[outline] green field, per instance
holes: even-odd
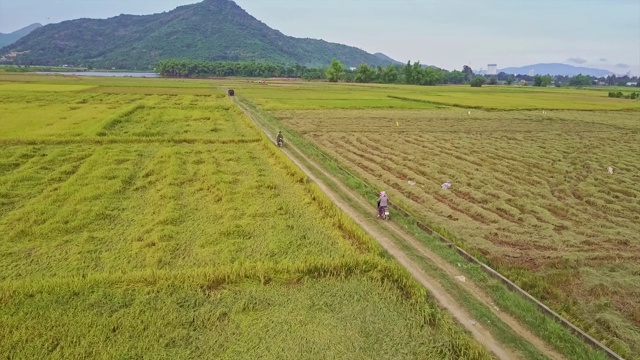
[[[640,110],[640,102],[626,99],[617,99],[609,98],[607,89],[582,89],[490,86],[481,88],[473,88],[466,86],[447,86],[427,87],[421,86],[369,84],[348,84],[335,86],[329,83],[272,81],[262,84],[249,81],[225,81],[226,85],[232,86],[243,96],[249,98],[263,110],[270,110],[369,109],[401,109],[474,108],[499,111],[534,110]]]
[[[234,104],[207,82],[154,79],[84,79],[72,77],[1,74],[0,79],[0,353],[10,359],[68,358],[319,358],[399,358],[488,359],[492,356],[431,300],[427,293],[369,237],[338,209],[241,114]]]
[[[640,252],[640,177],[640,101],[607,98],[607,89],[569,89],[518,87],[490,87],[476,88],[452,86],[431,87],[275,82],[266,85],[238,82],[233,85],[239,95],[266,110],[285,127],[314,144],[368,183],[390,192],[392,199],[408,208],[419,218],[437,228],[505,274],[518,284],[625,357],[636,358],[640,351]],[[454,183],[451,191],[442,191],[439,185],[448,180]],[[614,175],[606,173],[609,166],[614,168]]]

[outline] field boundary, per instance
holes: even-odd
[[[315,184],[317,189],[322,192],[322,196],[327,196],[347,218],[353,221],[369,238],[373,239],[386,254],[397,261],[397,265],[411,277],[420,288],[428,292],[428,299],[433,299],[439,308],[451,315],[451,319],[455,321],[498,359],[514,359],[518,357],[513,352],[514,348],[505,346],[502,342],[498,341],[490,331],[478,323],[470,322],[472,318],[466,309],[460,305],[448,292],[444,291],[439,283],[426,273],[424,269],[416,264],[387,234],[381,232],[370,223],[350,204],[343,199],[311,170],[309,165],[319,167],[312,162],[304,161],[305,155],[287,141],[283,149],[278,149],[273,138],[269,134],[264,123],[256,119],[252,112],[242,103],[238,101],[237,106],[244,111],[248,119],[253,122],[257,130],[263,132],[267,139],[278,153],[289,159],[296,168],[305,173],[308,179]],[[299,156],[293,155],[294,150]]]
[[[504,284],[510,290],[536,305],[541,312],[549,316],[555,320],[565,328],[580,338],[583,342],[597,350],[601,351],[609,358],[613,360],[625,360],[625,359],[557,313],[542,302],[511,281],[506,277],[494,269],[484,263],[429,226],[415,219],[410,212],[399,205],[395,204],[390,201],[390,207],[395,210],[400,212],[406,217],[415,222],[415,225],[428,235],[434,236],[441,242],[453,249],[470,262],[479,265],[482,270],[488,275]],[[330,162],[336,167],[366,187],[374,194],[379,193],[371,185],[346,169],[334,159],[323,151],[307,141],[306,145]],[[284,131],[301,137],[298,133],[289,129],[284,129]],[[407,99],[411,101],[414,99]]]
[[[244,144],[257,143],[261,142],[261,138],[232,139],[217,139],[195,138],[172,138],[150,137],[117,138],[95,137],[90,137],[88,138],[69,138],[47,139],[0,139],[0,146],[35,145],[99,145],[122,144],[214,144],[219,144],[223,145],[234,144]]]
[[[565,111],[588,112],[592,112],[595,110],[589,109],[569,109],[541,107],[541,108],[536,107],[514,108],[497,108],[474,105],[464,105],[453,103],[440,102],[436,101],[404,97],[392,95],[387,95],[388,98],[404,101],[423,103],[445,107],[449,107],[465,109],[474,109],[495,112],[505,112],[528,111],[540,111],[544,110],[549,111]],[[602,111],[627,112],[631,112],[636,111],[636,109],[630,108],[625,108],[614,110],[611,109]]]
[[[518,294],[527,300],[532,302],[544,313],[552,317],[564,327],[581,338],[584,342],[593,347],[604,352],[610,359],[617,360],[626,360],[619,355],[560,315],[554,311],[542,302],[518,286],[496,270],[487,265],[463,249],[458,246],[452,241],[440,234],[429,226],[417,220],[406,210],[400,206],[389,201],[392,209],[398,211],[415,222],[416,226],[429,235],[434,236],[440,241],[455,250],[467,260],[480,266],[483,271],[493,278],[498,280],[505,285],[512,291]],[[378,193],[374,188],[364,181],[340,166],[337,162],[313,145],[309,144],[308,145],[354,179],[361,181],[361,183],[371,190],[372,194]]]

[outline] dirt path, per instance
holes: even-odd
[[[318,185],[325,194],[369,234],[379,242],[381,246],[403,266],[425,287],[441,306],[451,313],[457,321],[465,327],[479,342],[483,344],[500,359],[517,359],[523,357],[519,354],[514,352],[497,341],[483,325],[476,322],[466,310],[441,286],[437,280],[427,274],[396,245],[392,239],[374,225],[377,220],[374,216],[364,216],[345,201],[312,173],[299,159],[303,159],[325,177],[336,184],[343,193],[348,195],[351,200],[364,207],[372,207],[367,201],[345,186],[337,179],[298,150],[287,144],[283,151],[309,178]],[[489,295],[476,285],[467,280],[463,285],[471,294],[485,304],[488,308],[517,334],[535,346],[542,353],[551,359],[566,359],[558,353],[520,324],[520,322],[508,314],[499,311],[493,304]],[[441,269],[454,281],[458,281],[454,277],[461,274],[455,268],[392,222],[388,222],[389,229],[399,236],[422,256]],[[238,101],[235,101],[241,110],[263,131],[271,138],[270,134],[254,116],[248,108]]]
[[[543,341],[525,327],[516,319],[509,314],[502,312],[496,307],[488,294],[477,285],[466,278],[465,283],[461,283],[462,286],[486,306],[518,335],[535,346],[541,352],[551,359],[564,359],[566,358],[550,347]],[[455,278],[461,274],[458,270],[412,236],[399,226],[391,222],[385,223],[390,227],[393,232],[401,236],[402,240],[409,245],[423,257],[446,273],[452,281],[460,281]],[[340,189],[343,193],[348,194],[351,199],[364,207],[370,207],[371,205],[358,195],[353,194],[353,191],[349,189],[333,176],[320,167],[316,165],[303,154],[296,149],[295,151],[303,158],[314,166],[324,176],[334,182]],[[345,210],[352,217],[353,213]],[[377,220],[373,216],[372,220]]]

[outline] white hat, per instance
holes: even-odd
[[[382,194],[386,194],[386,192],[384,191],[379,192]]]

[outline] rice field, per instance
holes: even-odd
[[[487,86],[480,88],[471,88],[467,86],[442,86],[432,87],[401,85],[367,84],[332,84],[328,83],[285,81],[270,81],[263,84],[250,81],[224,81],[224,85],[234,87],[239,95],[249,98],[262,109],[270,111],[283,110],[362,109],[403,109],[407,110],[448,108],[479,109],[491,111],[555,110],[610,111],[631,111],[640,110],[640,102],[626,99],[609,98],[607,88],[578,89],[529,87],[521,86]]]
[[[4,74],[0,76],[0,353],[10,359],[123,358],[248,358],[390,358],[490,359],[491,355],[434,303],[427,293],[369,237],[342,213],[210,83],[144,79],[92,79]]]
[[[420,219],[435,226],[484,259],[521,286],[625,357],[634,358],[640,351],[640,188],[640,102],[610,100],[605,90],[548,89],[491,87],[477,89],[458,87],[363,86],[351,84],[331,86],[304,83],[253,87],[237,83],[237,92],[268,111],[286,127],[300,134],[367,182],[390,193],[391,199],[411,209]],[[440,185],[446,181],[454,183],[450,191],[441,190]],[[369,107],[362,99],[378,105]]]

